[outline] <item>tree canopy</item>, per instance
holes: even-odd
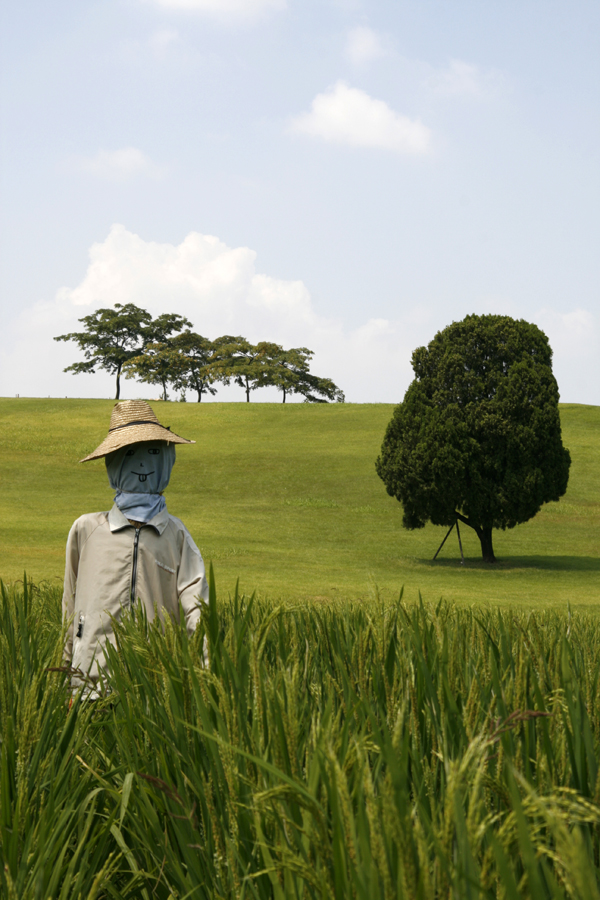
[[[186,389],[193,390],[197,392],[197,401],[201,402],[203,394],[215,394],[217,389],[212,386],[218,380],[216,374],[210,370],[210,364],[214,351],[214,345],[210,340],[188,329],[184,332],[172,338],[171,345],[180,356],[181,362],[181,371],[174,382],[175,386],[185,394]]]
[[[127,379],[137,378],[142,382],[162,386],[162,400],[168,400],[168,385],[177,383],[184,378],[184,362],[181,353],[176,350],[169,341],[149,343],[145,346],[142,353],[130,359],[124,364],[123,371]]]
[[[306,348],[293,348],[286,351],[281,345],[271,342],[260,342],[256,345],[252,345],[243,337],[224,336],[215,342],[214,361],[209,368],[216,376],[226,380],[232,380],[246,391],[246,401],[250,401],[250,392],[260,387],[275,386],[282,394],[284,404],[288,395],[299,394],[308,402],[344,401],[344,394],[331,380],[313,375],[309,372],[309,363],[314,353]]]
[[[286,350],[280,345],[271,345],[272,349],[270,359],[268,383],[277,387],[282,392],[284,404],[288,395],[298,394],[304,396],[307,402],[326,402],[331,401],[344,402],[344,393],[329,379],[310,374],[309,367],[313,352],[303,347]]]
[[[162,314],[150,322],[144,332],[145,343],[139,355],[130,358],[124,363],[123,370],[127,378],[137,377],[143,382],[161,385],[163,392],[163,401],[168,399],[167,386],[170,382],[176,385],[184,379],[186,374],[184,363],[174,344],[173,332],[180,332],[182,327],[192,325],[187,319],[177,314]]]
[[[440,331],[428,345],[415,350],[412,357],[414,379],[388,425],[376,469],[389,494],[403,503],[403,524],[408,530],[423,527],[427,521],[448,527],[458,520],[474,529],[480,539],[483,559],[489,562],[495,561],[491,530],[511,528],[534,517],[544,503],[557,500],[566,492],[571,456],[562,443],[557,384],[552,372],[552,352],[545,334],[533,324],[498,315],[470,315]]]
[[[64,369],[65,372],[82,373],[94,373],[98,367],[116,375],[116,400],[120,398],[120,377],[124,364],[141,352],[147,339],[147,329],[152,325],[152,316],[146,311],[130,303],[123,305],[115,302],[114,308],[98,309],[93,313],[78,320],[84,324],[85,331],[65,334],[55,337],[55,341],[75,341],[84,353],[85,361],[74,363]]]
[[[270,350],[277,345],[264,342],[253,345],[243,337],[226,335],[217,339],[214,343],[214,349],[210,369],[217,378],[225,383],[232,381],[244,389],[246,396],[246,401],[250,403],[250,392],[268,384],[268,369]]]
[[[163,399],[168,399],[168,385],[180,391],[183,400],[187,390],[195,390],[199,403],[204,395],[216,393],[215,384],[233,382],[243,388],[248,402],[252,391],[268,386],[275,386],[282,392],[284,404],[288,395],[301,394],[307,402],[344,401],[344,393],[329,379],[310,374],[309,365],[313,352],[306,348],[285,349],[276,343],[264,341],[254,345],[242,336],[223,335],[212,341],[190,330],[193,324],[180,315],[169,313],[153,318],[147,311],[130,304],[115,304],[114,309],[101,309],[78,320],[85,325],[85,331],[56,336],[57,341],[76,341],[87,360],[69,365],[64,371],[94,373],[98,367],[116,375],[116,400],[120,395],[120,379],[122,372],[126,377],[161,386]]]

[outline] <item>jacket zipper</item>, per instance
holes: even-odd
[[[132,581],[131,579],[131,593],[130,598],[131,606],[135,605],[135,593],[137,573],[138,550],[140,534],[141,529],[136,528],[133,550]]]

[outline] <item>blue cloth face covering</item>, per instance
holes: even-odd
[[[167,506],[162,492],[168,485],[172,468],[175,462],[175,448],[173,444],[162,441],[145,441],[126,446],[107,455],[105,459],[109,482],[112,488],[116,490],[115,503],[127,518],[137,521],[147,522]]]

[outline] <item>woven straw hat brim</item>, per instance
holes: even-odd
[[[109,434],[105,439],[91,454],[80,460],[80,462],[101,458],[114,451],[126,446],[142,441],[163,441],[178,444],[192,444],[196,442],[179,436],[157,423],[132,424],[126,427],[120,428],[114,432]]]

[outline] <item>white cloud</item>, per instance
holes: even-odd
[[[430,89],[443,96],[465,96],[475,98],[482,98],[488,96],[500,87],[502,80],[501,74],[495,70],[483,70],[477,66],[460,60],[452,59],[446,69],[437,71],[428,78],[427,84]]]
[[[100,150],[94,157],[80,159],[80,166],[82,170],[102,179],[113,181],[123,181],[139,175],[155,177],[162,171],[144,154],[138,149],[131,146],[113,151]]]
[[[98,308],[131,301],[155,314],[171,311],[187,316],[197,331],[212,339],[223,334],[244,334],[250,341],[271,340],[288,347],[305,345],[315,352],[312,368],[313,373],[332,378],[352,401],[398,401],[411,379],[410,355],[414,346],[426,339],[432,323],[420,326],[378,318],[367,319],[359,328],[347,329],[339,319],[322,316],[314,309],[308,289],[302,281],[281,280],[256,271],[256,253],[247,247],[230,248],[216,237],[192,232],[179,245],[146,241],[119,225],[114,225],[106,239],[91,246],[89,267],[77,287],[60,289],[53,302],[41,303],[24,311],[20,322],[10,336],[11,352],[7,354],[0,376],[6,394],[69,396],[111,396],[113,380],[105,374],[75,376],[61,373],[64,367],[81,357],[75,345],[53,342],[52,336],[82,329],[76,320]],[[126,381],[125,396],[155,396],[156,388]],[[220,389],[216,399],[241,399],[239,388]],[[264,390],[252,396],[257,400],[279,399],[276,391]]]
[[[332,378],[353,402],[399,402],[413,377],[410,359],[414,348],[428,343],[439,329],[448,324],[449,313],[439,310],[435,316],[415,298],[407,298],[400,316],[394,320],[378,317],[375,309],[357,328],[347,328],[341,319],[323,316],[314,307],[307,286],[301,281],[282,280],[257,271],[255,252],[247,247],[231,248],[214,236],[191,232],[180,244],[149,242],[120,225],[114,225],[105,240],[90,247],[88,268],[78,286],[59,289],[54,300],[25,309],[15,323],[6,328],[3,335],[4,352],[0,358],[0,379],[3,395],[113,397],[114,379],[102,372],[92,375],[63,374],[62,369],[82,356],[74,344],[53,342],[52,336],[82,329],[77,320],[98,308],[131,301],[156,315],[171,311],[189,317],[197,331],[212,339],[225,333],[244,334],[250,341],[271,340],[288,347],[305,345],[315,352],[311,371]],[[600,316],[582,308],[564,312],[544,308],[531,318],[547,333],[554,352],[554,370],[565,402],[597,403],[597,385],[600,380]],[[123,383],[124,397],[154,397],[157,389],[127,380]],[[219,389],[216,399],[242,400],[239,388]],[[253,400],[277,400],[281,398],[273,388],[254,393]]]
[[[386,51],[378,34],[371,29],[365,26],[357,26],[348,32],[345,48],[345,55],[349,61],[356,65],[363,65],[368,63],[385,55]]]
[[[207,15],[214,18],[225,20],[250,20],[266,12],[281,10],[286,7],[286,0],[145,0],[165,9],[194,12]]]
[[[384,101],[372,98],[366,92],[349,86],[342,81],[338,81],[334,86],[324,93],[317,95],[312,103],[310,112],[301,114],[292,119],[289,129],[295,133],[305,134],[328,141],[363,147],[378,148],[405,153],[422,154],[430,150],[431,130],[417,120],[413,120],[392,110]]]

